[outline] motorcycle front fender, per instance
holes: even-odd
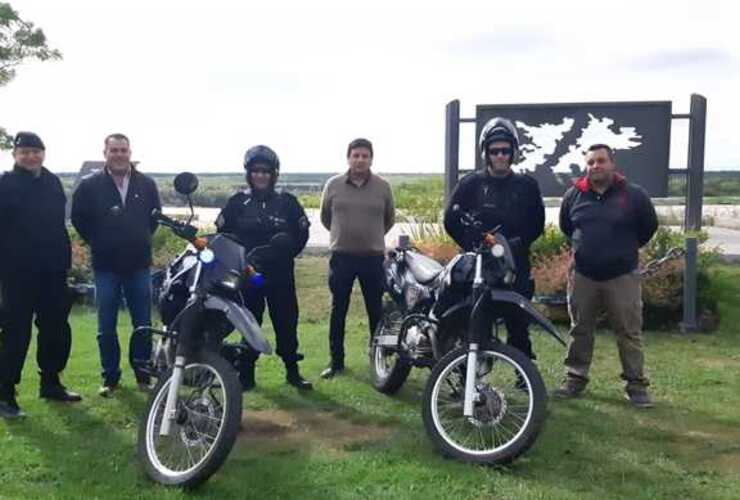
[[[217,310],[223,312],[229,320],[241,334],[250,347],[261,353],[268,354],[272,354],[272,349],[269,343],[262,334],[260,325],[259,325],[251,312],[246,308],[235,303],[216,296],[209,296],[204,303],[205,309]]]
[[[528,314],[532,320],[538,324],[561,344],[566,347],[566,342],[562,339],[555,326],[533,306],[531,302],[521,295],[513,291],[499,290],[491,290],[490,294],[491,300],[495,303],[497,302],[510,304],[518,307]]]

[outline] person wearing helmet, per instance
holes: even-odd
[[[487,122],[480,135],[479,147],[485,168],[467,175],[460,180],[450,197],[444,216],[445,229],[461,248],[467,251],[473,250],[479,240],[481,230],[489,230],[498,226],[510,244],[517,269],[517,278],[513,288],[528,299],[533,298],[534,284],[530,274],[530,246],[544,231],[545,212],[542,197],[536,180],[524,174],[513,173],[512,167],[519,159],[519,140],[517,130],[509,120],[497,116]],[[527,318],[517,310],[508,311],[505,318],[508,335],[507,343],[531,358],[535,359],[529,336]],[[463,224],[460,216],[465,213],[472,213],[483,222],[483,227],[473,229]]]
[[[255,247],[268,244],[274,235],[287,232],[290,241],[285,251],[274,252],[261,268],[265,278],[265,285],[259,289],[251,288],[245,291],[245,303],[261,325],[266,302],[276,335],[277,353],[283,360],[286,368],[286,381],[298,389],[310,390],[313,386],[299,374],[298,362],[304,358],[298,351],[297,327],[299,314],[294,277],[294,259],[304,248],[308,240],[310,224],[302,206],[292,194],[275,190],[280,164],[277,154],[268,146],[258,145],[247,150],[244,159],[244,166],[249,189],[232,196],[217,218],[216,224],[219,232],[234,234],[248,251]],[[255,387],[255,363],[260,353],[247,348],[247,353],[239,362],[239,377],[245,391]]]

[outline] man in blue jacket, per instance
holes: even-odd
[[[151,325],[151,285],[150,268],[152,261],[152,236],[157,226],[151,217],[152,209],[161,209],[159,194],[154,180],[136,170],[131,162],[130,140],[123,134],[111,134],[104,141],[105,168],[83,179],[74,194],[71,217],[75,228],[91,249],[95,281],[98,316],[98,342],[101,359],[103,384],[98,394],[108,398],[118,387],[121,375],[120,366],[120,348],[116,330],[118,310],[124,295],[135,328]],[[149,361],[151,353],[151,336],[135,332],[130,338],[129,357],[140,390],[147,390],[150,380],[139,368]]]
[[[594,345],[594,331],[601,305],[605,306],[612,327],[616,336],[623,371],[621,377],[626,381],[625,396],[634,406],[643,408],[652,406],[652,401],[647,389],[649,382],[645,375],[641,336],[642,319],[641,277],[638,268],[638,250],[651,239],[658,226],[655,210],[646,192],[639,186],[629,183],[616,169],[613,152],[609,146],[597,143],[589,148],[586,155],[586,176],[580,179],[564,195],[560,211],[560,228],[571,242],[575,266],[568,283],[568,298],[572,338],[565,364],[567,368],[566,379],[554,395],[561,397],[577,397],[583,392],[589,380],[588,376]]]

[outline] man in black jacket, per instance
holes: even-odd
[[[567,368],[566,379],[555,394],[560,397],[577,397],[586,387],[592,357],[594,341],[593,334],[602,302],[605,307],[616,337],[623,370],[622,377],[626,382],[625,395],[635,407],[651,407],[652,402],[647,389],[649,383],[644,373],[644,360],[641,337],[642,321],[641,279],[638,267],[638,250],[650,240],[658,226],[656,214],[650,199],[643,189],[626,181],[616,170],[613,153],[609,145],[597,144],[590,147],[585,158],[587,171],[586,176],[578,180],[564,195],[560,211],[560,228],[571,242],[575,265],[568,282],[568,297],[572,338],[565,364]]]
[[[61,183],[57,177],[42,166],[45,155],[45,145],[35,133],[21,132],[15,136],[13,150],[14,168],[0,177],[0,285],[0,417],[15,418],[25,415],[16,401],[15,387],[21,380],[21,374],[31,337],[32,321],[35,313],[38,330],[37,360],[41,377],[40,397],[60,401],[81,401],[81,396],[66,390],[59,380],[59,374],[65,367],[69,357],[71,344],[70,330],[67,320],[71,304],[67,287],[67,272],[71,263],[70,242],[64,221],[66,199]]]
[[[497,117],[492,119],[484,126],[479,139],[480,150],[487,169],[466,175],[454,189],[445,212],[444,223],[446,231],[466,251],[473,250],[480,241],[481,231],[493,229],[498,226],[510,244],[517,269],[517,278],[513,288],[528,299],[532,298],[534,291],[534,283],[530,273],[529,249],[531,244],[543,233],[545,217],[543,201],[536,180],[526,175],[513,173],[511,167],[519,158],[519,141],[516,129],[509,120]],[[506,342],[531,358],[535,358],[529,337],[527,316],[517,310],[510,310],[505,316],[508,338]],[[467,213],[473,215],[483,223],[482,227],[474,228],[464,225],[460,216]]]
[[[152,261],[152,236],[157,226],[150,216],[153,209],[162,209],[156,184],[152,179],[137,171],[130,161],[131,156],[130,141],[122,134],[112,134],[105,139],[104,155],[106,162],[104,169],[83,179],[74,194],[72,208],[72,221],[79,234],[91,248],[96,290],[96,301],[98,312],[98,342],[101,359],[103,383],[99,393],[107,398],[118,386],[121,375],[120,366],[120,349],[116,329],[118,311],[123,293],[135,328],[151,325],[151,285],[150,268]],[[139,389],[148,390],[149,378],[137,368],[150,360],[151,348],[151,336],[135,332],[131,337],[129,348],[129,361],[134,371]]]
[[[255,247],[268,244],[273,236],[279,233],[287,233],[290,237],[290,248],[279,249],[263,262],[261,269],[265,278],[265,286],[260,289],[249,288],[245,292],[246,304],[261,325],[266,301],[276,335],[278,355],[282,358],[286,368],[286,379],[289,384],[304,390],[312,390],[312,384],[301,377],[297,363],[304,357],[298,353],[297,325],[299,313],[295,287],[294,268],[294,259],[305,247],[309,234],[309,222],[302,207],[296,198],[288,193],[274,191],[279,172],[279,158],[271,148],[258,144],[245,152],[244,166],[250,190],[232,195],[216,221],[219,232],[235,234],[248,251]],[[259,354],[250,348],[239,366],[240,380],[245,391],[255,387],[255,364]]]

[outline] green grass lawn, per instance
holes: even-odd
[[[304,374],[315,383],[315,391],[302,395],[284,383],[282,365],[274,356],[260,359],[257,374],[258,390],[244,396],[245,415],[239,440],[224,467],[193,495],[151,484],[139,467],[135,454],[136,429],[146,398],[133,390],[132,373],[127,369],[123,378],[124,388],[113,400],[98,398],[99,371],[94,314],[85,308],[73,312],[73,353],[63,381],[86,398],[80,405],[51,404],[37,398],[38,382],[32,344],[18,401],[30,417],[16,422],[0,421],[0,498],[184,498],[194,496],[212,498],[466,498],[557,499],[590,498],[740,498],[740,268],[723,268],[719,274],[723,291],[721,331],[711,335],[686,335],[649,332],[646,336],[646,357],[658,404],[653,410],[634,410],[622,399],[616,344],[608,332],[598,336],[592,383],[584,399],[563,402],[550,400],[546,427],[530,452],[506,469],[465,465],[439,456],[425,435],[420,414],[420,400],[427,371],[418,370],[394,399],[377,393],[370,387],[366,355],[367,327],[360,295],[355,293],[347,325],[348,373],[332,382],[317,378],[328,359],[327,333],[329,296],[326,287],[326,259],[306,258],[299,261],[297,278],[301,308],[300,335]],[[563,349],[544,335],[534,333],[539,363],[549,390],[560,381]],[[129,329],[126,315],[122,330]]]

